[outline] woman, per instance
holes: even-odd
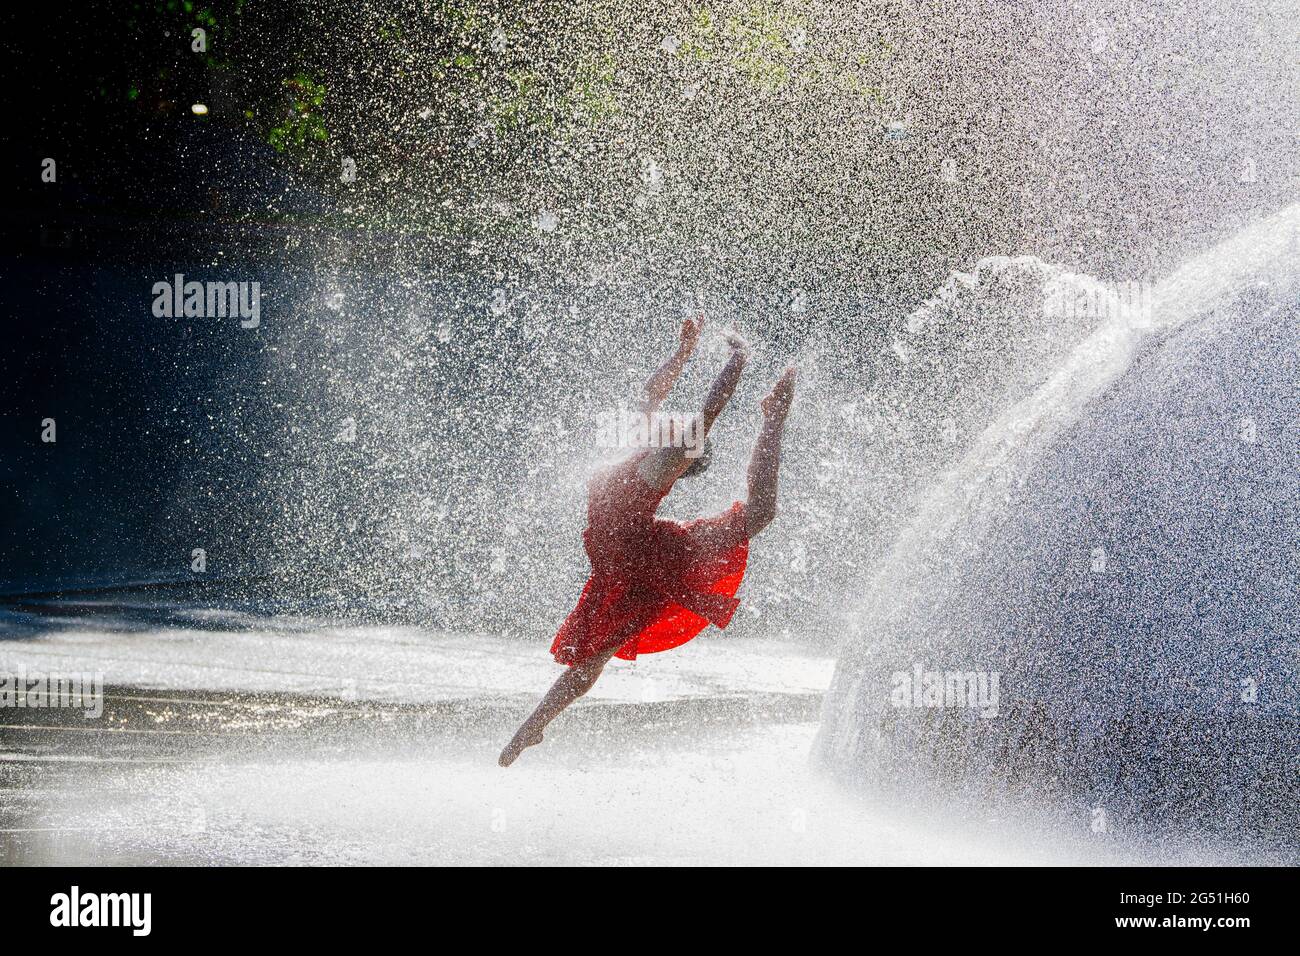
[[[554,658],[568,667],[499,756],[500,766],[510,766],[525,748],[540,743],[548,723],[593,686],[611,656],[627,659],[676,647],[694,637],[710,623],[725,629],[739,603],[734,596],[744,575],[750,539],[766,527],[775,516],[782,433],[794,390],[795,370],[789,367],[762,404],[764,424],[749,465],[747,499],[719,515],[682,524],[654,517],[659,504],[680,477],[704,472],[710,456],[699,447],[734,391],[748,356],[744,341],[730,334],[731,357],[711,388],[688,442],[681,422],[670,421],[658,447],[639,450],[619,464],[596,475],[589,484],[588,524],[583,541],[593,570],[576,607],[559,630],[552,647]],[[684,322],[677,351],[647,382],[641,413],[651,421],[698,343],[703,317]]]

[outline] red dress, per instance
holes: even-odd
[[[664,493],[652,488],[638,473],[644,452],[596,475],[589,484],[588,523],[583,542],[593,570],[577,605],[559,629],[551,649],[556,661],[570,666],[617,645],[617,657],[632,660],[639,654],[664,651],[689,641],[710,623],[725,629],[740,602],[734,596],[743,578],[749,550],[744,507],[739,501],[723,514],[682,524],[654,517]]]

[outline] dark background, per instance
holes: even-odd
[[[837,370],[846,380],[870,376],[891,328],[950,272],[990,253],[1029,253],[1110,279],[1155,275],[1287,199],[1296,184],[1296,78],[1269,6],[1226,14],[1176,3],[1052,5],[1027,13],[1010,4],[866,5],[842,16],[863,45],[884,38],[896,53],[879,69],[880,103],[839,114],[813,92],[743,103],[732,90],[701,116],[675,115],[654,129],[634,102],[614,127],[578,131],[593,161],[554,157],[534,127],[502,136],[488,160],[456,153],[471,120],[440,101],[436,134],[419,139],[405,117],[411,88],[375,69],[395,48],[379,41],[378,21],[403,24],[423,62],[435,62],[444,48],[438,25],[400,2],[349,14],[350,5],[112,3],[46,5],[4,25],[6,124],[0,305],[7,337],[0,364],[0,592],[28,594],[133,581],[187,580],[190,549],[218,534],[231,544],[211,552],[213,574],[249,588],[307,546],[344,581],[375,554],[366,531],[384,520],[371,481],[331,512],[351,542],[330,553],[321,515],[300,505],[313,491],[295,486],[310,450],[284,442],[297,410],[315,406],[309,386],[293,397],[261,374],[271,352],[299,351],[347,374],[337,355],[366,353],[366,341],[331,341],[331,314],[315,299],[281,294],[282,313],[258,335],[238,335],[209,321],[156,321],[149,312],[151,283],[180,272],[202,279],[215,267],[278,290],[310,287],[329,252],[360,296],[382,297],[415,268],[478,334],[438,370],[443,415],[431,438],[492,457],[494,469],[523,468],[523,452],[464,423],[523,400],[486,372],[492,368],[541,369],[574,346],[562,335],[543,351],[521,334],[475,325],[474,310],[499,282],[560,302],[599,298],[575,277],[618,243],[643,305],[657,306],[686,290],[743,304],[753,332],[793,350],[817,325],[861,346],[861,358]],[[647,219],[624,215],[629,184],[607,174],[649,141],[677,143],[683,167],[713,150],[734,152],[726,175],[693,166],[688,212]],[[522,230],[490,230],[477,213],[448,218],[439,212],[447,196],[481,196],[484,202],[524,195],[577,212],[583,225],[559,255]],[[638,12],[621,68],[639,83],[659,68],[643,54],[674,21],[672,5]],[[873,128],[897,114],[930,131],[899,145],[877,139],[859,155],[839,149],[849,123]],[[539,36],[582,27],[545,4],[497,4],[495,10],[532,9]],[[806,316],[780,312],[794,285],[817,289],[823,307]],[[334,174],[340,156],[356,154],[369,174],[352,192]],[[955,191],[934,182],[939,156],[959,157],[964,179]],[[186,36],[194,22],[209,25],[211,54],[193,54]],[[456,558],[439,554],[421,575],[456,579]],[[58,420],[58,446],[40,443],[41,419]],[[58,160],[57,184],[39,181],[44,156]],[[737,133],[722,100],[733,104],[751,124]],[[329,137],[313,141],[314,115],[324,115]],[[1256,182],[1240,182],[1244,158],[1259,169]],[[329,88],[324,103],[312,103],[313,82]],[[189,112],[191,102],[211,103],[208,117]],[[278,150],[301,129],[305,143]]]

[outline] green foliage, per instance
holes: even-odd
[[[775,90],[785,86],[791,79],[794,61],[800,55],[793,38],[805,33],[807,24],[805,17],[755,3],[742,12],[725,16],[719,26],[717,17],[709,7],[698,7],[693,11],[687,37],[675,53],[680,59],[729,68],[749,83],[762,90]]]
[[[740,189],[762,189],[751,174],[737,184],[716,157],[785,148],[797,130],[812,162],[833,152],[817,139],[828,130],[853,130],[881,102],[877,50],[855,26],[874,23],[869,15],[847,19],[821,5],[789,0],[693,0],[695,7],[665,3],[642,9],[619,0],[585,0],[580,10],[551,0],[395,0],[357,4],[349,0],[296,0],[244,5],[242,0],[142,0],[126,15],[139,39],[136,51],[103,86],[115,98],[130,90],[132,110],[174,111],[204,94],[215,122],[242,117],[254,133],[328,191],[348,194],[350,207],[381,214],[467,217],[486,230],[503,217],[472,197],[505,195],[503,206],[599,209],[643,192],[639,171],[648,156],[671,173],[661,199],[636,207],[662,217],[675,190],[692,190],[690,209],[732,202]],[[191,51],[189,33],[197,25],[208,31],[207,52]],[[359,178],[343,183],[337,170],[346,157],[363,171]],[[683,214],[684,228],[695,228],[710,217]],[[672,53],[658,42],[669,32],[680,39]]]
[[[686,37],[676,52],[678,59],[712,69],[729,71],[744,84],[760,91],[775,92],[786,88],[796,79],[827,84],[860,97],[881,101],[882,91],[865,75],[870,58],[861,53],[845,55],[840,50],[806,49],[810,24],[806,15],[787,11],[772,3],[755,2],[740,12],[719,17],[710,6],[698,6],[692,11]]]
[[[490,93],[487,100],[491,121],[498,135],[508,135],[513,131],[528,130],[554,134],[562,140],[569,140],[580,128],[589,131],[618,113],[615,61],[611,54],[581,61],[564,87],[537,69],[523,68],[505,73],[506,89],[499,93]]]
[[[292,102],[287,115],[267,132],[267,141],[275,149],[282,152],[291,147],[301,149],[310,142],[324,142],[330,138],[322,114],[326,98],[326,89],[323,83],[316,82],[305,73],[301,72],[282,83],[291,93]]]

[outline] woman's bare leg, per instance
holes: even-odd
[[[590,690],[610,659],[619,650],[616,646],[591,658],[569,667],[555,682],[534,711],[519,729],[499,757],[499,765],[506,768],[513,763],[524,749],[542,742],[544,728],[566,708]]]
[[[761,405],[765,420],[761,433],[753,451],[748,471],[748,491],[746,511],[747,535],[752,538],[768,526],[775,516],[782,440],[785,422],[793,396],[796,370],[792,367],[785,372]]]

